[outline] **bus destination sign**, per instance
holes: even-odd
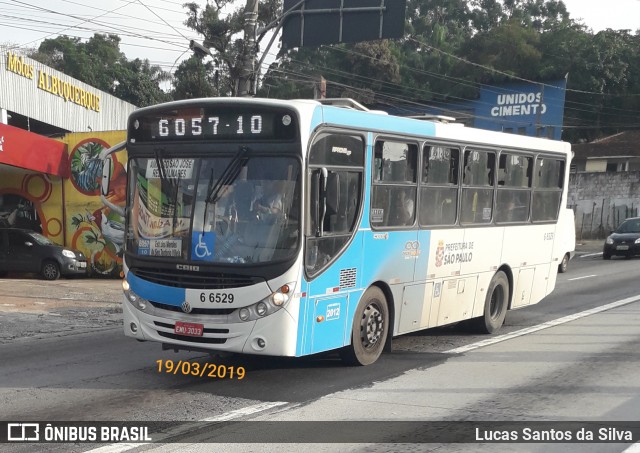
[[[296,137],[295,116],[287,111],[263,110],[232,110],[224,108],[217,110],[200,108],[174,109],[170,111],[152,113],[145,115],[132,115],[129,121],[129,143],[198,141],[273,140],[288,141]]]

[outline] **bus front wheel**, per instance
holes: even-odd
[[[501,327],[504,322],[508,306],[509,298],[509,280],[504,272],[498,271],[493,277],[487,291],[483,316],[477,319],[476,326],[479,332],[490,334],[495,332]]]
[[[374,363],[382,353],[389,331],[389,311],[386,299],[381,289],[377,287],[370,287],[363,295],[356,309],[352,326],[351,344],[340,351],[341,358],[347,365],[368,365]]]

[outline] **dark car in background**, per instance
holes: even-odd
[[[603,259],[608,260],[613,256],[621,256],[630,257],[636,255],[640,255],[640,217],[636,217],[627,219],[614,231],[606,238],[603,250]]]
[[[82,252],[58,245],[39,233],[29,230],[14,228],[1,228],[0,233],[0,275],[4,276],[9,273],[39,273],[45,280],[56,280],[62,275],[66,276],[87,275],[87,260]]]

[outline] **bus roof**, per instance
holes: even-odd
[[[176,101],[140,109],[131,114],[136,116],[161,109],[185,107],[200,103],[204,105],[223,103],[253,104],[257,103],[266,106],[292,107],[312,122],[311,129],[321,124],[352,128],[381,134],[406,135],[422,138],[430,138],[455,141],[480,146],[518,148],[570,154],[570,144],[566,142],[474,128],[465,126],[461,123],[443,122],[436,119],[420,119],[391,115],[378,111],[372,111],[351,99],[338,99],[320,100],[304,99],[286,100],[262,98],[226,98],[204,98]]]

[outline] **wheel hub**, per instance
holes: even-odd
[[[365,308],[361,322],[361,339],[362,345],[366,348],[371,348],[378,342],[382,335],[384,328],[382,314],[376,305],[370,304]]]

